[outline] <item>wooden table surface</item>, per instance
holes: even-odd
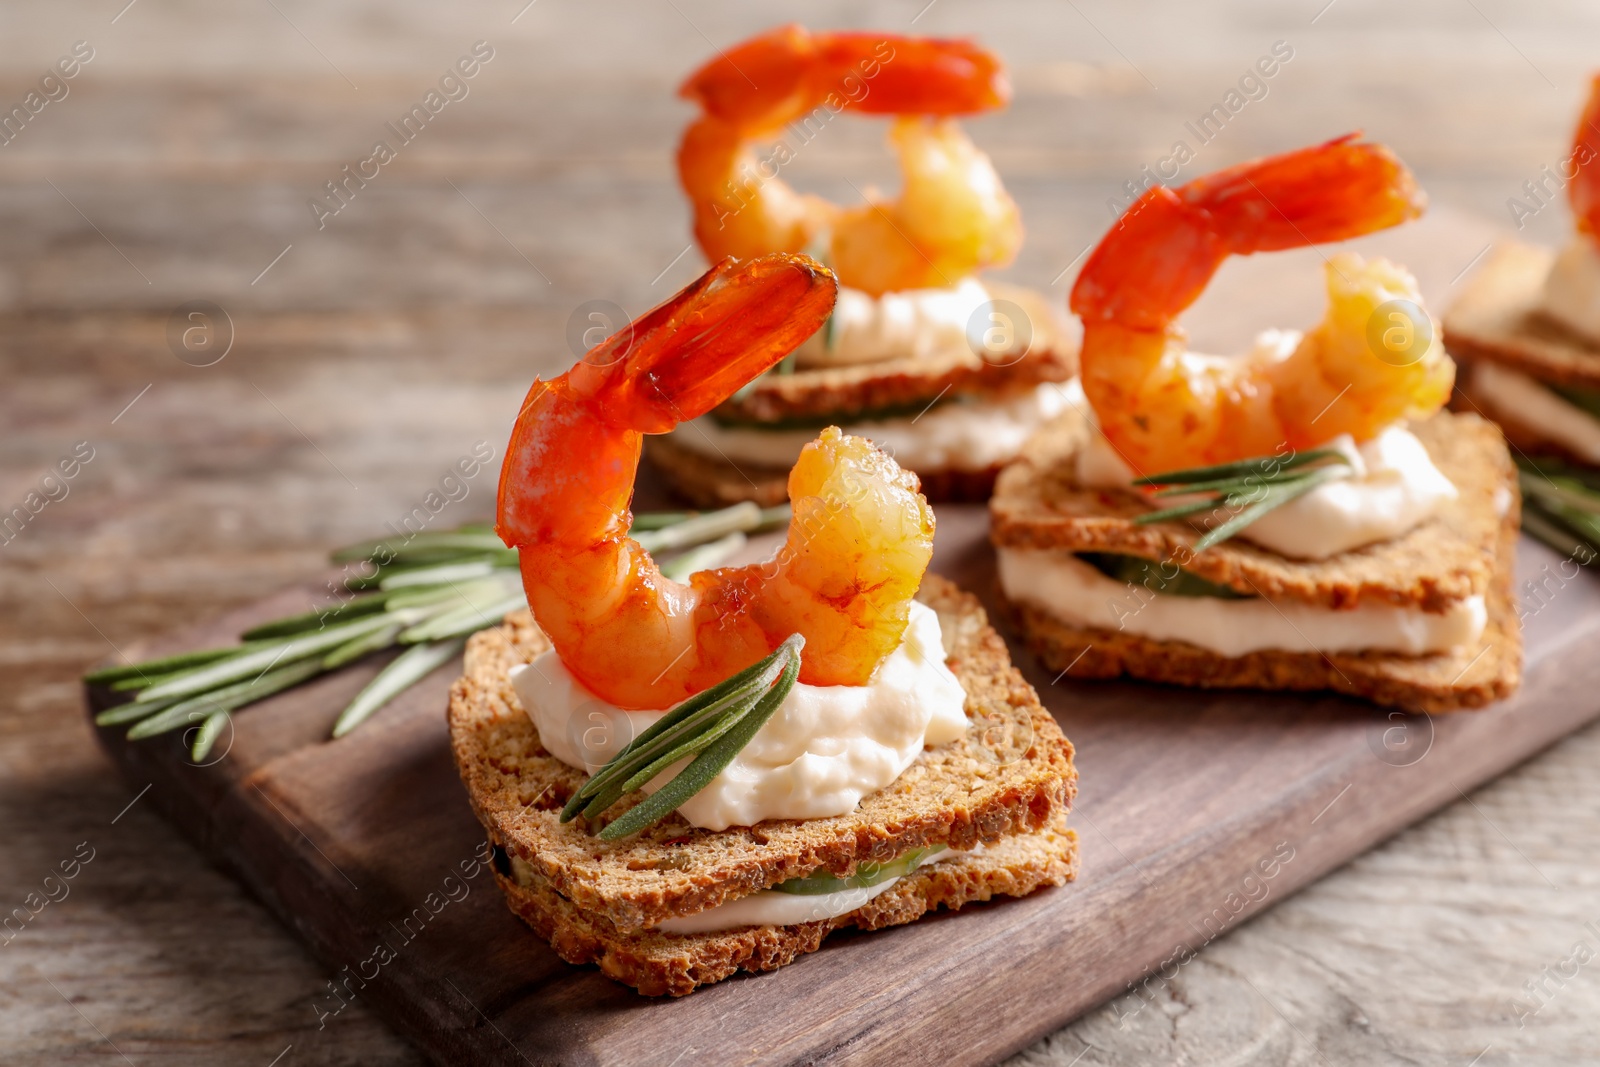
[[[479,440],[499,449],[527,380],[569,362],[568,318],[583,301],[608,300],[636,314],[699,272],[670,158],[688,109],[670,93],[678,78],[712,51],[777,21],[978,36],[1009,59],[1018,95],[1010,111],[970,123],[1023,208],[1029,239],[1008,279],[1061,293],[1126,182],[1186,141],[1197,153],[1183,176],[1358,127],[1398,148],[1438,203],[1512,227],[1507,201],[1563,159],[1600,26],[1594,5],[1470,0],[1191,4],[925,2],[762,6],[670,0],[597,6],[520,0],[200,3],[190,0],[12,1],[0,9],[0,103],[20,102],[78,41],[88,58],[0,155],[0,512],[23,503],[62,456],[94,456],[0,552],[0,914],[28,914],[0,933],[0,1059],[20,1063],[412,1064],[418,1056],[358,1004],[319,1029],[313,1006],[329,979],[261,908],[209,867],[110,770],[84,723],[76,677],[88,663],[317,572],[328,546],[370,535],[409,512]],[[1587,730],[1213,944],[1173,980],[1120,998],[1018,1056],[1026,1064],[1262,1063],[1568,1063],[1592,1058],[1599,964],[1600,729]],[[494,52],[475,78],[322,229],[307,204],[482,40]],[[835,196],[894,176],[871,122],[838,122],[792,164],[799,182]],[[1294,55],[1209,144],[1186,130],[1281,40]],[[193,300],[225,310],[208,348],[174,342]],[[1564,205],[1533,202],[1522,236],[1559,241],[1569,225]],[[487,473],[438,522],[483,517],[493,497]],[[1219,346],[1242,338],[1208,335],[1202,307],[1195,339]]]

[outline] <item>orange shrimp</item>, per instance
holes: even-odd
[[[1600,75],[1595,75],[1591,85],[1591,95],[1575,131],[1571,161],[1576,171],[1568,187],[1568,197],[1579,231],[1600,240]]]
[[[805,256],[776,254],[749,261],[724,260],[679,294],[596,347],[566,374],[533,384],[515,424],[499,484],[497,533],[518,552],[528,604],[569,671],[599,697],[623,708],[664,708],[760,660],[796,631],[806,638],[800,679],[812,685],[863,685],[903,638],[911,602],[931,555],[934,520],[914,478],[867,441],[829,428],[805,449],[788,482],[794,514],[786,544],[767,563],[699,572],[685,585],[664,578],[646,551],[628,536],[633,485],[644,433],[659,433],[705,413],[776,362],[819,327],[832,308],[837,284],[829,270]]]
[[[1343,240],[1385,229],[1420,215],[1426,203],[1410,172],[1388,148],[1350,135],[1316,146],[1227,168],[1172,189],[1156,185],[1136,200],[1090,256],[1071,291],[1070,306],[1083,320],[1081,381],[1106,437],[1138,472],[1148,474],[1313,446],[1345,433],[1364,441],[1400,419],[1425,417],[1439,410],[1450,395],[1455,371],[1431,319],[1424,325],[1403,311],[1398,349],[1381,352],[1368,339],[1369,325],[1380,312],[1387,323],[1395,300],[1420,310],[1420,295],[1410,274],[1382,259],[1369,262],[1346,252],[1328,262],[1329,311],[1286,358],[1265,354],[1238,360],[1190,354],[1176,317],[1196,300],[1226,257]]]
[[[890,290],[951,286],[981,268],[1009,263],[1021,242],[1020,217],[988,159],[949,118],[1004,107],[1011,93],[998,59],[970,42],[861,33],[810,33],[796,24],[773,30],[730,48],[689,77],[679,94],[700,104],[704,115],[687,129],[678,154],[679,178],[694,207],[694,235],[708,259],[825,247],[841,284],[877,295]],[[775,176],[793,151],[781,141],[771,158],[759,164],[749,145],[794,123],[808,138],[840,110],[903,116],[890,131],[906,181],[900,199],[844,208],[796,191]]]

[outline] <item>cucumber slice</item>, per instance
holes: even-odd
[[[868,888],[910,873],[927,857],[944,850],[946,846],[941,845],[928,848],[911,850],[885,863],[863,863],[858,865],[855,873],[844,878],[821,872],[785,881],[769,887],[773,891],[799,895],[819,895],[859,888]]]
[[[1227,586],[1211,582],[1180,569],[1175,576],[1169,577],[1162,573],[1162,565],[1154,561],[1122,554],[1086,552],[1077,554],[1079,558],[1110,578],[1136,585],[1141,585],[1155,593],[1164,595],[1229,599],[1250,599],[1249,594],[1241,593]]]

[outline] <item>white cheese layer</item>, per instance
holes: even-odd
[[[1296,602],[1167,595],[1111,578],[1068,552],[1000,547],[998,551],[1000,583],[1008,598],[1038,609],[1070,625],[1127,632],[1157,640],[1181,641],[1231,658],[1262,650],[1327,653],[1378,650],[1414,655],[1445,651],[1477,641],[1487,621],[1483,596],[1466,597],[1441,614],[1372,602],[1346,610],[1333,610]]]
[[[983,352],[981,336],[976,347],[969,345],[968,331],[975,312],[991,299],[988,292],[978,280],[969,277],[953,287],[892,291],[876,296],[850,288],[840,288],[830,322],[796,349],[795,360],[803,368],[846,366],[906,357],[923,358],[950,352]]]
[[[714,933],[750,925],[793,925],[833,918],[854,911],[891,888],[900,878],[894,877],[869,887],[852,888],[824,894],[793,894],[767,889],[685,916],[664,920],[655,928],[663,932],[678,934]],[[963,852],[946,850],[924,856],[912,869],[967,854]]]
[[[1502,417],[1535,430],[1542,436],[1592,462],[1600,464],[1600,420],[1520,371],[1487,361],[1473,363],[1470,371],[1472,392],[1489,415]]]
[[[895,781],[925,747],[954,741],[967,729],[964,689],[946,663],[937,612],[913,601],[904,639],[866,686],[814,686],[799,683],[753,739],[714,780],[677,810],[691,825],[717,831],[773,819],[811,819],[852,812],[863,797]],[[512,686],[539,732],[541,744],[560,761],[593,773],[669,709],[628,712],[598,698],[573,678],[553,651],[511,672]],[[653,793],[686,766],[687,758],[667,768],[643,789]]]
[[[1546,278],[1542,297],[1544,312],[1572,330],[1595,342],[1600,344],[1600,249],[1592,237],[1578,232],[1557,256]]]
[[[1061,385],[1047,382],[1017,396],[977,401],[957,401],[935,406],[917,416],[842,424],[845,433],[868,438],[895,457],[899,465],[914,470],[982,470],[1013,460],[1030,434],[1069,405]],[[713,458],[742,460],[765,466],[790,467],[797,461],[803,447],[817,436],[814,429],[784,430],[719,424],[709,415],[675,427],[672,440],[684,447]]]

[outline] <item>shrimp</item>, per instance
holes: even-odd
[[[1368,325],[1383,306],[1399,299],[1421,309],[1416,282],[1406,271],[1380,259],[1368,262],[1349,252],[1333,256],[1327,264],[1328,313],[1286,357],[1266,353],[1238,360],[1189,354],[1176,317],[1196,300],[1226,257],[1349,239],[1393,226],[1420,215],[1426,203],[1411,174],[1388,148],[1350,135],[1316,146],[1227,168],[1173,189],[1155,185],[1138,198],[1090,256],[1072,290],[1069,306],[1083,321],[1081,381],[1107,439],[1140,474],[1149,474],[1314,446],[1344,433],[1365,441],[1401,418],[1423,418],[1439,410],[1450,396],[1455,371],[1430,317],[1426,328],[1404,313],[1393,320],[1401,350],[1380,352],[1368,340]]]
[[[730,49],[689,77],[679,94],[698,103],[704,114],[686,130],[678,155],[679,179],[694,208],[694,235],[708,259],[825,247],[841,284],[877,295],[890,290],[952,286],[980,268],[1008,264],[1021,244],[1020,216],[987,157],[966,138],[950,117],[995,109],[1009,102],[1010,89],[998,59],[970,42],[861,33],[812,34],[793,24],[762,34]],[[905,179],[899,200],[868,198],[865,204],[845,209],[815,196],[799,194],[775,175],[794,153],[782,140],[768,159],[758,162],[749,145],[793,123],[807,141],[840,110],[898,115],[890,134]]]
[[[1581,117],[1575,133],[1571,161],[1575,171],[1568,187],[1568,194],[1578,230],[1600,241],[1600,74],[1592,80],[1590,98]]]
[[[568,670],[596,695],[623,708],[664,708],[762,659],[794,632],[806,637],[800,679],[814,685],[864,685],[903,638],[912,599],[930,559],[935,520],[914,478],[868,441],[830,427],[806,447],[788,479],[794,516],[784,545],[767,563],[702,571],[683,584],[666,579],[644,549],[629,537],[631,496],[644,433],[660,433],[704,413],[787,354],[830,314],[838,283],[826,268],[805,256],[775,254],[744,262],[725,259],[680,293],[593,349],[566,374],[533,384],[515,423],[499,486],[497,533],[517,551],[528,604]]]

